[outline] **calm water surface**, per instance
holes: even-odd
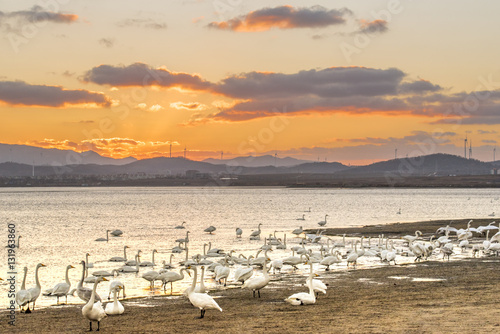
[[[47,264],[39,271],[42,290],[64,281],[64,270],[70,263],[77,268],[70,270],[70,280],[75,288],[82,273],[79,263],[87,252],[91,253],[90,262],[94,262],[94,270],[118,268],[120,264],[106,261],[113,256],[123,256],[123,245],[129,245],[128,258],[132,258],[139,248],[143,251],[141,260],[151,261],[151,251],[156,248],[159,252],[154,259],[157,264],[169,259],[171,248],[176,245],[174,240],[185,236],[185,231],[190,230],[189,256],[203,252],[203,243],[212,242],[215,247],[242,252],[247,255],[254,253],[264,241],[250,241],[248,235],[257,228],[258,223],[262,223],[262,237],[277,231],[279,238],[298,227],[313,228],[329,214],[327,227],[355,226],[440,219],[483,218],[494,212],[500,213],[499,191],[494,189],[299,189],[277,188],[169,188],[0,188],[0,218],[5,226],[1,241],[6,246],[7,238],[6,223],[16,223],[18,234],[22,236],[17,256],[17,268],[21,274],[23,266],[28,266],[27,288],[34,286],[34,269],[38,261]],[[141,268],[140,274],[122,274],[118,278],[126,284],[128,297],[152,294],[148,290],[149,283],[140,277],[148,268]],[[125,234],[119,238],[110,238],[109,243],[93,241],[106,235],[106,229],[121,229]],[[40,296],[36,305],[46,306],[55,304],[55,298]],[[2,279],[7,271],[7,255],[3,252],[0,267]],[[272,259],[291,255],[291,251],[276,251],[269,254]],[[0,305],[7,305],[6,285],[1,285]],[[217,228],[213,236],[202,231],[211,224]],[[243,239],[235,239],[235,227],[243,228]],[[99,294],[107,296],[107,282],[99,285]],[[187,278],[183,283],[174,286],[174,293],[190,284]],[[184,260],[185,253],[175,255],[174,262]],[[68,297],[69,303],[81,303],[78,297]],[[186,220],[186,230],[173,229]],[[375,263],[375,260],[366,259],[365,264]],[[306,221],[296,220],[304,214]],[[290,239],[292,245],[299,242]],[[19,275],[19,286],[23,278]]]

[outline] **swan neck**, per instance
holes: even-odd
[[[68,285],[70,285],[69,276],[69,271],[70,267],[67,267],[66,270],[65,280]]]
[[[193,272],[194,271],[192,284],[189,290],[188,289],[189,293],[195,292],[194,291],[196,287],[197,275],[197,267],[194,266],[193,268]],[[182,270],[181,271],[182,273]]]
[[[94,285],[91,296],[90,300],[89,300],[88,304],[93,305],[95,301],[95,298],[97,286],[99,282],[99,278],[94,284]]]
[[[25,267],[24,271],[24,275],[22,283],[21,290],[25,290],[25,284],[27,276],[27,268]]]
[[[126,249],[128,247],[124,247],[124,259],[127,260]]]
[[[81,279],[78,284],[78,288],[81,288],[83,286],[83,282],[85,277],[85,274],[86,262],[83,262],[82,265],[82,272]]]
[[[42,288],[41,287],[38,276],[38,271],[40,267],[38,265],[35,272],[35,279],[36,285],[38,288]]]

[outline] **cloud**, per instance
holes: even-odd
[[[102,38],[99,40],[99,44],[100,44],[108,48],[109,48],[113,47],[114,43],[114,39],[106,38]]]
[[[167,23],[157,22],[150,18],[136,18],[132,19],[126,19],[117,23],[117,26],[122,27],[136,27],[161,30],[166,29],[167,29]]]
[[[158,104],[153,105],[149,107],[148,107],[146,103],[141,103],[137,105],[137,108],[141,110],[152,112],[156,112],[164,109],[165,108]]]
[[[291,74],[255,72],[244,73],[237,76],[231,76],[222,80],[213,90],[230,97],[246,99],[265,98],[286,98],[298,95],[310,95],[327,98],[357,96],[375,96],[391,94],[396,94],[399,84],[405,75],[403,71],[393,68],[383,70],[360,67],[338,67],[319,70],[309,70]]]
[[[179,72],[173,72],[163,68],[154,68],[142,63],[135,63],[128,66],[123,66],[101,65],[93,68],[83,75],[83,82],[90,82],[102,85],[108,85],[116,87],[145,86],[157,86],[167,88],[181,88],[196,91],[203,91],[209,89],[212,84],[197,75]]]
[[[288,5],[271,8],[269,7],[254,11],[242,16],[236,17],[227,21],[215,22],[209,23],[207,27],[223,30],[239,31],[240,32],[265,31],[275,28],[282,29],[307,28],[318,28],[342,24],[346,23],[345,16],[352,13],[347,9],[329,9],[319,6],[296,8]]]
[[[40,147],[49,148],[55,148],[63,150],[70,149],[78,152],[91,150],[103,156],[118,158],[133,156],[140,159],[164,156],[168,156],[170,152],[170,145],[174,150],[181,145],[176,141],[145,141],[128,138],[114,137],[112,138],[99,138],[84,140],[77,142],[66,140],[45,139],[40,141],[31,141],[26,144]]]
[[[44,25],[45,23],[68,24],[75,23],[78,19],[78,15],[72,14],[68,14],[57,12],[48,11],[39,6],[34,6],[30,9],[26,10],[7,12],[0,11],[0,29],[12,33],[22,33],[23,29],[28,25],[34,25],[38,27]]]
[[[182,102],[175,102],[170,104],[170,107],[176,109],[180,110],[182,109],[195,111],[199,111],[204,110],[208,108],[208,106],[198,102],[190,102],[186,103]]]
[[[363,20],[362,19],[358,33],[370,34],[377,33],[383,33],[388,31],[388,26],[387,28],[388,22],[384,20],[365,21]]]
[[[438,85],[432,84],[431,82],[424,80],[419,80],[417,81],[409,82],[401,84],[400,89],[401,93],[414,93],[418,94],[432,92],[436,92],[442,90],[442,87]]]
[[[74,14],[68,14],[58,13],[47,11],[43,8],[39,6],[34,6],[30,9],[26,10],[10,12],[4,12],[0,11],[0,24],[4,20],[10,18],[19,19],[31,23],[47,22],[60,23],[72,23],[78,20],[78,16]]]
[[[104,107],[110,106],[110,100],[104,94],[85,90],[68,90],[58,86],[36,85],[32,85],[22,81],[0,81],[0,100],[11,105],[36,106],[57,107],[62,107],[72,105],[78,105],[87,104]]]
[[[482,140],[483,143],[490,144],[496,144],[497,142],[497,140]]]
[[[489,131],[487,130],[477,130],[477,133],[480,134],[497,134],[498,132],[494,130]]]

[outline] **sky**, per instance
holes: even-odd
[[[37,0],[2,1],[0,8],[0,143],[96,152],[104,156],[119,158],[131,156],[141,159],[182,154],[193,160],[213,158],[268,154],[357,165],[400,157],[444,153],[464,156],[464,138],[472,148],[472,158],[491,162],[500,137],[500,45],[498,41],[500,2],[486,0],[479,3],[457,0],[262,1],[258,0]]]

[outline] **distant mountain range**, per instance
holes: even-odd
[[[205,177],[209,174],[222,176],[227,175],[326,174],[338,178],[368,177],[442,176],[447,175],[485,175],[490,174],[493,168],[499,168],[499,163],[489,163],[447,154],[435,154],[412,158],[395,159],[364,166],[350,167],[337,162],[313,162],[290,158],[276,158],[270,155],[259,157],[245,157],[223,160],[208,159],[204,161],[195,161],[182,158],[158,158],[139,160],[134,158],[114,159],[103,157],[93,151],[78,153],[71,151],[64,151],[53,149],[44,149],[18,145],[10,145],[0,144],[0,177],[27,177],[32,176],[34,171],[35,176],[51,176],[55,175],[74,176],[92,176],[135,175],[140,174],[145,177],[156,176],[186,176],[190,178]]]
[[[60,165],[90,164],[107,165],[125,165],[138,160],[136,158],[130,157],[122,159],[116,159],[104,157],[93,151],[87,151],[79,153],[71,150],[48,149],[24,145],[20,145],[0,144],[0,163],[6,162],[10,162],[22,164],[37,165],[39,166],[44,165]]]
[[[211,158],[203,160],[205,162],[218,165],[240,166],[251,167],[263,167],[267,166],[284,167],[289,167],[311,162],[313,161],[306,160],[302,160],[289,157],[282,158],[269,155],[262,156],[254,156],[238,157],[230,159],[215,159]]]

